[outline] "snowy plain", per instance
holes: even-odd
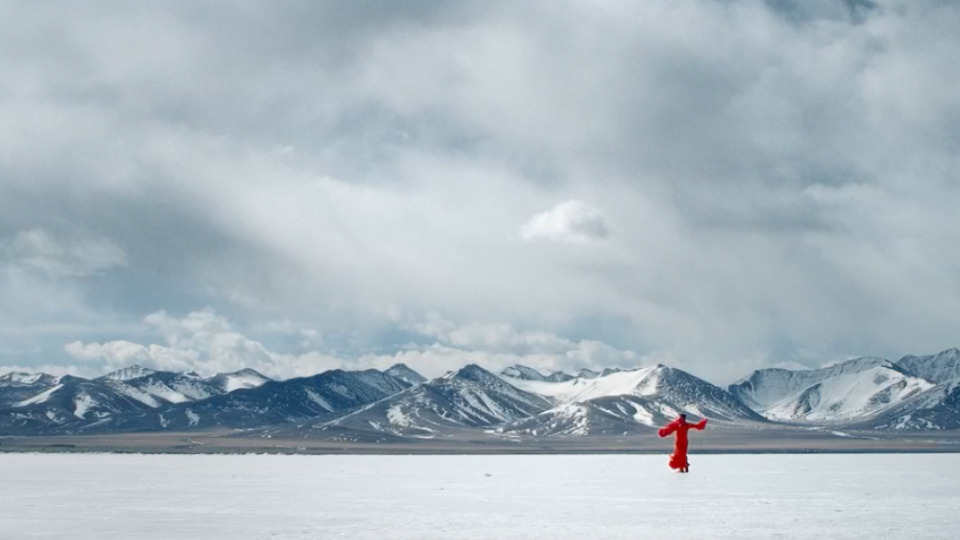
[[[960,454],[758,455],[691,455],[692,473],[679,475],[666,468],[666,455],[621,455],[359,456],[52,454],[0,454],[0,539],[9,540],[40,538],[88,539],[475,539],[802,538],[956,538],[960,523]]]

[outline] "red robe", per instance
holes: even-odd
[[[706,418],[695,424],[687,423],[684,419],[678,418],[658,431],[659,437],[665,437],[675,432],[676,434],[674,451],[670,458],[669,465],[671,468],[680,470],[690,467],[687,459],[688,439],[687,432],[691,429],[703,430],[707,422]]]

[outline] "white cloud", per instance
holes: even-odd
[[[517,363],[549,371],[560,370],[571,372],[584,368],[596,369],[607,367],[638,367],[649,360],[630,350],[619,350],[603,342],[592,340],[573,341],[546,331],[518,331],[511,324],[469,323],[460,325],[432,313],[423,321],[410,326],[426,336],[436,339],[436,343],[427,347],[414,348],[399,354],[414,364],[427,364],[434,372],[442,363],[450,370],[470,361],[496,371]]]
[[[264,344],[235,331],[227,319],[209,308],[188,313],[185,317],[174,317],[163,311],[153,313],[144,318],[145,322],[164,338],[164,343],[144,345],[124,340],[85,343],[80,341],[68,342],[63,349],[74,359],[87,364],[102,366],[102,370],[113,370],[136,364],[160,370],[175,371],[195,371],[204,375],[234,371],[250,367],[268,376],[280,379],[312,375],[334,368],[357,369],[367,367],[369,362],[365,360],[347,360],[316,351],[294,354],[276,352],[267,348]],[[307,340],[316,338],[306,331]],[[89,372],[92,368],[78,368]]]
[[[559,370],[574,371],[584,367],[594,369],[616,366],[639,367],[645,359],[631,351],[622,351],[601,342],[588,340],[572,341],[547,332],[519,332],[507,324],[476,324],[458,325],[434,315],[413,327],[426,336],[437,339],[435,343],[422,346],[411,345],[394,354],[365,354],[355,358],[345,358],[314,350],[297,354],[281,353],[268,349],[264,344],[233,331],[227,320],[208,308],[178,318],[161,311],[150,315],[144,319],[164,336],[165,343],[144,345],[123,340],[87,343],[76,341],[65,345],[66,352],[74,359],[89,365],[102,365],[104,370],[114,370],[134,364],[161,370],[188,371],[209,374],[253,368],[269,376],[282,379],[297,376],[305,376],[336,368],[350,369],[385,368],[402,361],[427,376],[435,376],[473,362],[493,371],[518,363],[548,371]]]
[[[540,331],[518,331],[509,323],[492,324],[475,322],[459,325],[443,318],[438,313],[431,313],[424,321],[414,323],[411,327],[422,334],[436,339],[441,343],[469,350],[480,350],[488,352],[510,352],[518,354],[534,353],[547,354],[555,354],[574,349],[578,344],[552,333]]]
[[[174,371],[187,371],[194,370],[201,362],[200,356],[196,351],[180,348],[163,346],[152,344],[147,346],[122,340],[101,343],[85,343],[78,341],[67,343],[64,350],[75,359],[83,362],[102,363],[110,370],[118,369],[136,364],[156,369]]]
[[[227,320],[208,308],[190,313],[182,318],[173,317],[162,311],[148,315],[143,320],[164,337],[165,344],[143,345],[122,340],[99,343],[85,343],[77,341],[66,344],[65,351],[79,361],[104,363],[111,370],[135,364],[162,370],[181,371],[193,370],[205,374],[234,371],[248,367],[256,369],[272,376],[289,376],[296,371],[283,364],[284,357],[270,352],[260,343],[233,331]]]
[[[559,204],[550,210],[535,215],[521,227],[521,237],[527,240],[544,240],[577,243],[597,242],[606,240],[610,235],[610,229],[600,211],[578,200],[570,200]]]

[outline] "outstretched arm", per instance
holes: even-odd
[[[703,430],[705,427],[707,423],[707,419],[702,419],[701,421],[691,426],[695,429],[699,430]]]
[[[664,437],[668,436],[678,429],[678,422],[674,421],[666,426],[658,430],[658,434],[660,437]]]

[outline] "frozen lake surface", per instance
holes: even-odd
[[[960,454],[906,455],[693,455],[691,475],[677,474],[666,468],[666,456],[634,455],[554,456],[365,456],[0,454],[0,538],[129,539],[454,539],[819,538],[956,538],[960,523]]]

